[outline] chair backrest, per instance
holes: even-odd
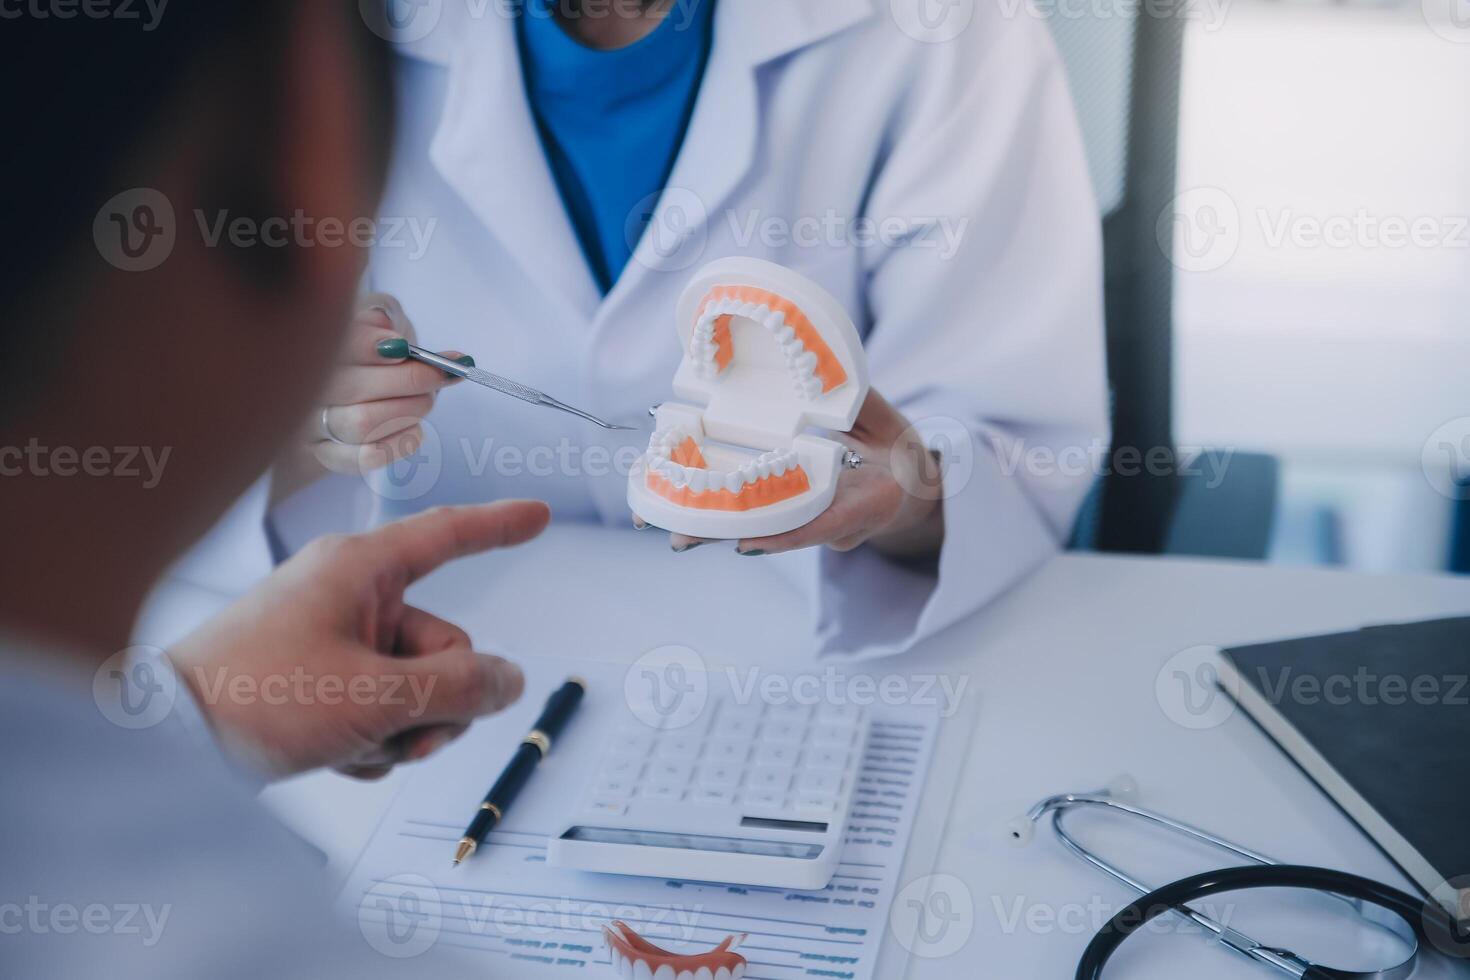
[[[1069,73],[1104,222],[1108,371],[1111,390],[1114,464],[1102,480],[1089,546],[1105,551],[1157,553],[1165,549],[1178,489],[1173,471],[1172,388],[1172,267],[1167,238],[1161,243],[1157,224],[1174,198],[1184,0],[1140,5],[1118,2],[1092,5],[1086,15],[1074,5],[1051,19],[1050,26]],[[1152,450],[1169,454],[1169,466],[1143,468],[1125,463]]]

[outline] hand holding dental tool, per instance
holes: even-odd
[[[586,681],[572,676],[549,697],[540,715],[495,783],[488,792],[457,846],[454,861],[456,866],[475,852],[488,834],[501,820],[542,759],[547,755],[581,702],[586,691]]]
[[[611,423],[587,412],[569,405],[533,388],[442,356],[400,340],[385,340],[377,346],[379,354],[385,357],[405,357],[434,366],[453,376],[465,379],[535,405],[551,408],[577,416],[608,430],[634,430],[634,427]]]

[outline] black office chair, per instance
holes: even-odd
[[[1174,199],[1184,16],[1162,16],[1159,6],[1151,5],[1147,16],[1075,16],[1076,10],[1051,19],[1052,32],[1070,75],[1103,219],[1107,348],[1114,454],[1166,447],[1171,461],[1158,473],[1130,466],[1121,474],[1111,466],[1082,508],[1072,546],[1112,552],[1198,554],[1263,559],[1270,540],[1279,474],[1276,461],[1268,456],[1236,453],[1217,486],[1174,465],[1172,418],[1172,302],[1173,266],[1157,231],[1159,219]]]

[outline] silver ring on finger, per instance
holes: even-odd
[[[324,406],[321,411],[320,418],[320,428],[322,433],[327,440],[338,445],[350,445],[335,435],[330,425],[329,416],[331,406]]]
[[[849,449],[845,451],[842,461],[844,467],[848,469],[857,469],[863,465],[864,459],[862,455],[854,450]]]

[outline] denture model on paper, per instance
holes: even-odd
[[[660,528],[697,537],[740,538],[778,534],[806,524],[831,505],[846,449],[840,442],[805,431],[813,427],[839,432],[850,430],[868,392],[867,359],[857,330],[838,301],[813,282],[784,267],[751,258],[727,258],[708,265],[695,275],[678,302],[676,328],[684,352],[672,385],[680,401],[660,405],[650,446],[630,475],[627,501],[635,514]]]
[[[645,940],[622,921],[614,921],[610,926],[603,926],[603,937],[610,953],[614,970],[628,980],[734,980],[745,975],[747,960],[732,950],[747,936],[729,936],[713,949],[703,953],[686,955],[669,952]]]

